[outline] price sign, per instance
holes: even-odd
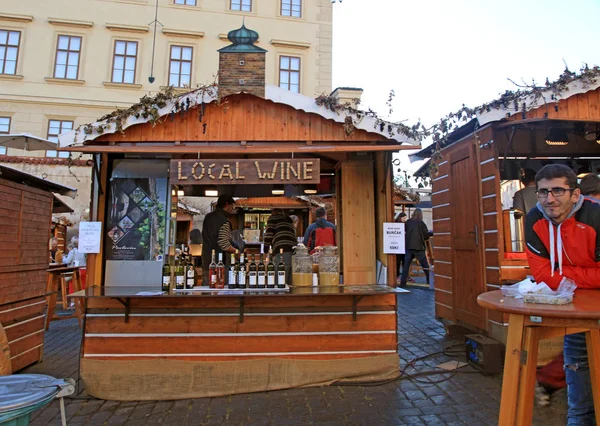
[[[80,222],[79,227],[79,242],[78,249],[80,253],[100,253],[101,234],[102,226],[102,222]]]
[[[405,254],[405,223],[384,223],[383,226],[383,252],[387,254]]]

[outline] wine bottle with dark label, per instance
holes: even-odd
[[[171,268],[169,264],[168,263],[168,259],[165,259],[165,263],[163,264],[162,273],[162,291],[167,293],[170,292],[171,286]]]
[[[215,260],[215,250],[212,250],[212,258],[211,262],[209,266],[209,287],[212,288],[216,288],[217,280],[217,264]]]
[[[275,280],[276,282],[275,273],[275,266],[273,262],[273,260],[272,251],[269,251],[267,266],[267,285],[266,283],[267,288],[275,288]]]
[[[260,260],[259,261],[257,275],[258,273],[258,280],[257,278],[258,288],[264,289],[266,286],[266,266],[264,262],[263,254],[261,252],[260,256]]]
[[[277,288],[285,288],[286,284],[286,276],[284,258],[283,253],[283,249],[280,249],[280,255],[277,274]]]
[[[190,261],[187,266],[186,273],[186,277],[185,288],[188,289],[193,289],[195,285],[197,274],[196,276],[196,271],[194,265]]]
[[[250,262],[248,272],[248,287],[252,289],[253,288],[257,288],[257,266],[252,256],[253,255],[250,255],[249,260]]]
[[[228,271],[229,271],[228,278],[228,288],[230,289],[234,289],[238,286],[236,284],[237,278],[237,274],[236,255],[238,252],[236,249],[236,253],[231,253],[231,260]]]

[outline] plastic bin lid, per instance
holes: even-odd
[[[15,410],[32,405],[49,398],[59,393],[61,389],[65,384],[64,380],[45,375],[31,374],[15,374],[17,375],[0,376],[0,413]]]

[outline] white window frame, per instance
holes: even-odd
[[[278,63],[278,87],[294,92],[292,93],[301,93],[302,62],[302,58],[297,56],[284,55],[280,55]],[[293,90],[292,86],[291,77],[293,73],[298,75],[297,91]],[[282,62],[285,58],[289,60],[289,68],[282,68]],[[298,70],[292,68],[292,60],[298,59]],[[287,73],[287,82],[282,82],[282,73]]]
[[[73,120],[49,119],[48,122],[47,139],[52,142],[56,142],[58,145],[58,136],[63,133],[73,130],[74,126]],[[46,150],[46,157],[57,158],[68,158],[70,153],[65,151]],[[58,133],[50,133],[50,130],[53,128],[52,123],[59,123],[58,128]],[[64,125],[69,122],[69,127]]]

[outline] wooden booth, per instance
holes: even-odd
[[[389,267],[388,282],[395,282],[395,256],[383,254],[383,223],[393,220],[391,152],[412,148],[419,143],[388,130],[371,117],[356,118],[350,110],[333,111],[309,98],[272,86],[239,87],[239,78],[222,78],[220,85],[165,99],[165,94],[131,107],[129,116],[97,122],[61,137],[61,149],[95,154],[92,219],[103,223],[101,254],[88,256],[88,288],[80,294],[87,302],[79,372],[89,393],[102,399],[129,400],[179,399],[326,384],[342,380],[354,381],[387,379],[398,376],[396,289],[376,283],[377,262]],[[166,257],[176,216],[177,194],[182,190],[186,197],[226,193],[237,199],[272,196],[276,188],[285,195],[319,185],[322,176],[335,177],[338,246],[344,285],[329,287],[291,287],[280,291],[214,290],[161,292],[161,269]],[[257,58],[243,53],[249,46],[235,50],[237,59],[229,62],[228,75]],[[126,230],[146,229],[143,224],[153,223],[150,238],[140,240],[142,231],[129,237]]]
[[[538,99],[537,107],[531,98],[524,103],[529,106],[525,111],[510,109],[491,109],[457,130],[447,138],[441,149],[437,173],[432,177],[433,183],[432,193],[435,267],[435,288],[436,314],[439,318],[484,331],[501,340],[505,339],[507,320],[502,313],[485,309],[477,304],[477,296],[484,292],[499,289],[501,285],[518,282],[529,274],[524,244],[523,219],[517,221],[511,220],[512,197],[514,192],[522,187],[519,183],[520,170],[527,169],[538,170],[546,164],[561,163],[572,167],[577,174],[600,171],[600,110],[600,91],[598,84],[584,85],[575,80],[560,100],[551,100],[550,93],[545,93],[547,104]],[[430,158],[434,147],[429,147],[414,155],[421,158]],[[551,136],[558,129],[565,140],[555,142]],[[429,164],[419,169],[422,174],[429,174]]]
[[[75,197],[75,190],[5,166],[0,166],[0,324],[6,333],[10,349],[11,367],[14,372],[40,360],[43,354],[44,332],[44,320],[46,308],[46,274],[49,264],[49,241],[51,234],[53,208],[57,205],[54,193]],[[63,209],[60,202],[58,206]]]

